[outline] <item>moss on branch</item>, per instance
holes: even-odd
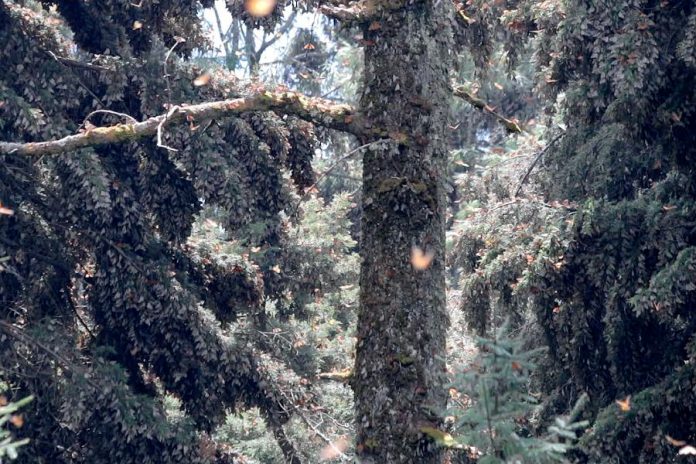
[[[303,96],[293,92],[275,92],[265,91],[248,97],[204,103],[200,104],[174,107],[166,114],[155,116],[141,122],[94,128],[53,141],[21,143],[0,142],[0,154],[11,154],[32,156],[53,155],[88,147],[136,140],[157,134],[159,130],[167,126],[188,121],[197,122],[236,115],[247,112],[269,111],[296,116],[307,121],[333,129],[356,134],[361,132],[354,110],[351,106]]]
[[[0,154],[10,154],[32,156],[54,155],[88,147],[132,141],[155,135],[166,126],[184,122],[199,122],[207,120],[232,116],[250,112],[271,111],[280,114],[292,115],[317,125],[349,133],[366,138],[378,138],[387,135],[402,144],[407,144],[411,141],[402,133],[391,133],[366,125],[354,108],[346,104],[339,104],[326,100],[308,97],[295,92],[281,92],[263,91],[248,97],[173,107],[165,114],[152,117],[143,121],[91,129],[53,141],[20,143],[14,142],[0,142]],[[463,99],[475,107],[492,115],[505,126],[509,132],[521,133],[523,130],[516,121],[504,117],[496,112],[482,100],[476,97],[461,86],[454,86],[453,95]]]

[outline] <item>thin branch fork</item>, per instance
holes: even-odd
[[[313,431],[315,435],[322,439],[333,451],[336,455],[336,456],[341,458],[341,460],[350,461],[350,458],[332,441],[317,428],[301,411],[297,411],[298,415],[307,426]]]
[[[140,122],[119,124],[107,127],[98,127],[54,141],[24,143],[0,142],[0,154],[11,154],[31,156],[54,155],[82,148],[136,140],[159,134],[165,126],[183,122],[203,121],[240,114],[245,112],[270,111],[295,116],[313,123],[341,131],[358,134],[363,132],[355,116],[355,111],[351,106],[338,104],[326,100],[309,98],[293,92],[275,92],[265,91],[248,97],[184,106],[174,106],[166,114],[155,116]]]
[[[364,144],[352,150],[340,158],[322,173],[318,177],[314,183],[309,187],[305,191],[298,202],[295,207],[289,215],[289,217],[293,217],[298,212],[300,207],[308,197],[310,193],[315,192],[317,187],[321,181],[343,162],[352,157],[364,149],[368,148],[376,144],[389,143],[391,139],[380,139]]]
[[[455,85],[453,89],[453,94],[458,97],[461,98],[476,108],[493,116],[505,127],[508,132],[513,133],[522,133],[523,129],[515,120],[507,118],[497,112],[483,100],[477,97],[472,93],[467,90],[463,85]]]

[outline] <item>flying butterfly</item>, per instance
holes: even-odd
[[[261,18],[270,15],[273,11],[276,5],[276,0],[246,0],[245,5],[245,9],[249,15],[257,18]]]

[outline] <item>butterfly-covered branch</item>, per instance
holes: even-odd
[[[159,146],[172,150],[162,144],[162,132],[167,126],[180,123],[190,123],[192,127],[206,121],[236,115],[247,112],[269,111],[295,116],[321,126],[358,135],[363,131],[354,109],[350,106],[315,98],[309,98],[294,92],[279,92],[263,91],[248,97],[190,105],[172,106],[167,113],[149,118],[143,121],[123,123],[111,126],[93,128],[57,140],[25,143],[0,142],[0,154],[10,154],[32,156],[53,155],[87,147],[132,141],[157,135]]]
[[[414,7],[416,3],[421,3],[421,0],[414,1],[402,0],[385,0],[378,2],[362,0],[348,5],[339,5],[325,4],[320,7],[321,13],[330,18],[346,23],[366,23],[378,20],[383,13],[390,12],[403,9],[407,7]],[[373,27],[378,28],[380,23],[375,22]]]
[[[371,16],[363,6],[357,5],[322,5],[320,8],[321,13],[330,18],[345,22],[353,23],[368,22]]]

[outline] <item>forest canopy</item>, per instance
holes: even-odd
[[[696,188],[696,5],[680,0],[419,0],[405,1],[141,0],[0,0],[0,457],[28,463],[366,463],[659,463],[686,462],[696,454],[696,316]]]

